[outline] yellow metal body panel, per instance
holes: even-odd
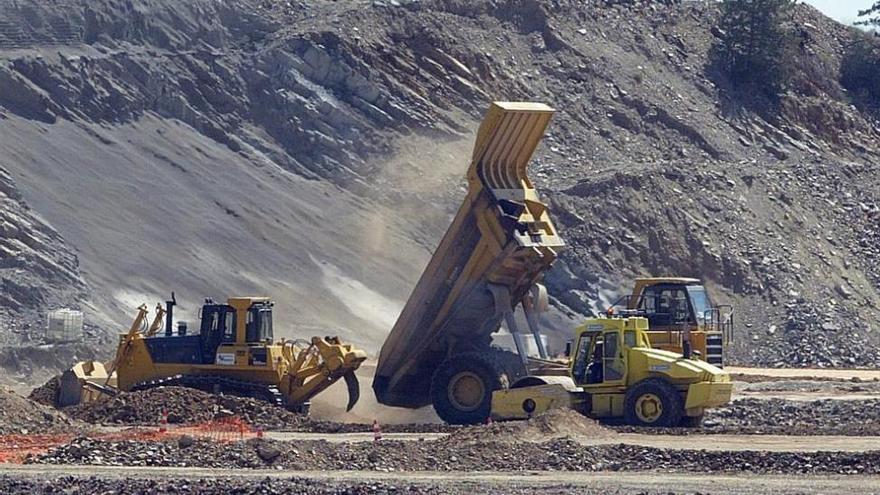
[[[733,384],[730,382],[700,382],[689,385],[686,398],[685,408],[689,410],[696,409],[703,409],[721,406],[727,404],[731,401],[733,389]]]
[[[624,407],[625,393],[599,393],[591,394],[591,407],[590,415],[597,418],[611,418],[622,417],[624,414]]]
[[[578,409],[578,396],[572,393],[560,384],[547,384],[529,387],[499,390],[494,392],[492,396],[491,415],[495,420],[504,420],[525,419],[542,413],[551,409],[560,408]],[[530,400],[534,407],[526,404]]]

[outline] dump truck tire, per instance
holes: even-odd
[[[627,424],[639,426],[666,427],[679,426],[684,415],[684,411],[682,399],[677,390],[670,383],[658,378],[650,378],[633,385],[626,394],[624,406],[625,419]]]
[[[488,350],[484,352],[468,352],[451,357],[442,363],[434,373],[431,383],[431,396],[434,408],[441,419],[450,424],[477,424],[485,422],[490,414],[492,392],[509,386],[515,378],[508,376],[510,365],[503,353]]]
[[[704,417],[702,414],[698,416],[684,416],[681,421],[680,424],[681,427],[693,428],[697,428],[702,426],[703,421]]]

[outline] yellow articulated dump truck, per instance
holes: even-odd
[[[538,280],[556,259],[556,251],[563,243],[549,217],[546,205],[541,201],[526,174],[526,168],[549,123],[553,110],[546,105],[533,103],[493,103],[479,130],[470,167],[467,172],[468,193],[381,350],[373,387],[378,400],[385,405],[414,408],[432,404],[442,419],[450,423],[462,424],[482,422],[488,417],[492,391],[526,373],[526,365],[519,356],[491,348],[491,334],[498,330],[505,319],[520,350],[525,345],[513,317],[513,309],[520,304],[532,316],[545,305],[546,295]]]
[[[694,356],[718,367],[723,367],[725,359],[725,348],[733,339],[734,311],[732,305],[714,305],[703,283],[699,279],[680,277],[652,277],[636,279],[631,295],[621,297],[608,309],[608,314],[623,316],[644,316],[649,322],[648,338],[653,347]]]
[[[116,355],[108,370],[102,363],[91,361],[78,363],[62,375],[57,403],[60,407],[102,399],[121,391],[133,391],[167,385],[184,386],[211,392],[224,392],[261,399],[300,413],[308,413],[310,400],[341,378],[347,383],[349,394],[348,411],[359,399],[359,386],[354,372],[367,357],[364,352],[341,342],[337,337],[314,337],[309,341],[274,341],[272,312],[274,303],[267,297],[235,297],[222,304],[207,299],[200,312],[201,323],[199,333],[189,334],[184,323],[175,328],[172,323],[173,307],[177,302],[173,296],[164,309],[159,304],[151,325],[147,326],[148,307],[142,305],[129,331],[121,335]],[[159,332],[165,318],[165,332]]]
[[[724,400],[724,392],[716,387],[706,392],[706,383],[724,382],[728,377],[715,367],[651,348],[645,333],[646,323],[631,333],[635,341],[622,340],[631,336],[619,331],[619,340],[605,348],[603,335],[601,351],[622,354],[615,366],[622,369],[623,377],[601,382],[610,388],[590,388],[572,373],[572,365],[550,361],[543,346],[537,315],[547,307],[547,292],[539,283],[564,244],[549,216],[548,210],[527,176],[527,166],[546,129],[554,111],[541,103],[493,102],[478,131],[471,162],[467,172],[468,193],[382,347],[373,385],[378,402],[391,406],[417,408],[431,404],[444,421],[458,425],[484,422],[493,414],[499,418],[523,417],[547,408],[562,405],[601,417],[626,417],[627,390],[663,382],[663,391],[648,387],[653,399],[636,400],[641,405],[652,403],[668,412],[662,419],[644,420],[644,424],[666,424],[677,418],[700,416],[702,410]],[[521,306],[529,332],[533,335],[539,357],[528,357],[524,338],[513,312]],[[492,336],[505,323],[517,350],[516,354],[492,347]],[[602,324],[631,326],[647,320],[607,318]],[[501,391],[512,389],[523,395],[500,396]],[[674,389],[682,396],[677,402],[669,390]],[[587,407],[595,393],[596,407]],[[598,332],[595,321],[586,326]]]

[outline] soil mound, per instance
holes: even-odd
[[[254,399],[223,395],[214,395],[198,390],[181,387],[160,387],[152,389],[120,394],[107,400],[65,408],[64,411],[72,417],[93,424],[158,424],[166,411],[169,424],[184,424],[206,422],[219,417],[236,415],[254,426],[274,429],[295,427],[307,421],[307,418],[266,402]]]
[[[553,409],[524,421],[497,422],[490,425],[480,425],[463,428],[451,434],[448,439],[455,442],[478,442],[489,441],[516,442],[520,441],[539,442],[563,437],[586,438],[607,438],[615,436],[615,432],[601,425],[596,421],[570,409]]]
[[[60,375],[56,375],[43,384],[33,389],[28,396],[29,399],[35,402],[48,406],[55,407],[60,387]]]
[[[73,429],[79,429],[85,425],[73,420],[64,414],[50,407],[40,404],[21,396],[6,388],[0,388],[0,435],[17,434],[49,434],[65,432],[69,432]]]

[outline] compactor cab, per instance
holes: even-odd
[[[650,329],[647,334],[653,347],[685,354],[689,357],[697,357],[719,367],[724,367],[724,347],[732,339],[733,317],[733,307],[728,305],[714,305],[701,281],[697,279],[676,277],[637,279],[631,295],[622,297],[612,305],[608,313],[625,316],[641,316],[647,318]]]

